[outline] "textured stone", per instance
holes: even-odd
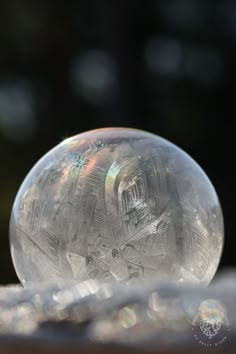
[[[124,283],[102,284],[91,279],[79,285],[71,282],[58,285],[43,284],[25,289],[19,286],[0,288],[0,354],[25,353],[32,353],[36,354],[47,353],[118,353],[122,352],[133,353],[144,353],[148,352],[163,353],[173,353],[177,351],[183,353],[215,352],[235,353],[236,345],[236,271],[221,274],[208,288],[181,287],[174,285],[150,282],[128,286]],[[207,323],[208,331],[201,331],[203,319]],[[216,335],[213,330],[217,322],[219,330]]]

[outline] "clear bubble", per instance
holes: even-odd
[[[16,198],[11,216],[10,235],[11,251],[17,274],[24,285],[40,281],[53,281],[61,279],[74,279],[79,282],[88,279],[127,281],[138,279],[153,279],[185,283],[192,282],[196,284],[207,285],[215,274],[221,256],[223,244],[223,218],[216,192],[202,169],[184,152],[173,144],[162,138],[149,133],[132,129],[118,128],[110,128],[86,132],[66,140],[52,150],[39,161],[26,178]]]

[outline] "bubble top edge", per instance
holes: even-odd
[[[152,133],[148,131],[136,128],[128,127],[103,127],[105,128],[100,128],[88,130],[74,135],[70,137],[64,139],[61,143],[62,144],[67,143],[76,138],[81,137],[88,134],[92,133],[96,133],[117,132],[134,132],[146,134],[153,136],[159,137],[159,135]]]

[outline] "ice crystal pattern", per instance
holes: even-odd
[[[177,283],[191,282],[207,285],[215,274],[221,255],[223,243],[223,221],[221,209],[214,188],[201,168],[184,152],[175,145],[160,137],[149,133],[132,129],[110,128],[86,132],[66,140],[54,148],[40,160],[25,179],[16,198],[11,216],[10,235],[11,251],[15,267],[20,280],[24,285],[45,280],[72,279],[79,281],[90,279],[126,281],[151,278],[173,281]]]

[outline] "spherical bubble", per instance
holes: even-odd
[[[54,148],[39,161],[26,178],[16,198],[12,213],[10,229],[11,252],[18,276],[24,285],[40,281],[54,281],[58,279],[74,279],[78,282],[89,279],[128,281],[132,279],[157,279],[179,283],[192,282],[196,284],[207,285],[215,274],[221,256],[223,244],[223,218],[216,192],[202,169],[184,152],[175,145],[160,137],[139,130],[120,128],[110,128],[86,132],[66,140]]]

